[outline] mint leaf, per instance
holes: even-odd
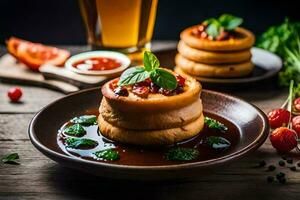
[[[175,147],[170,149],[165,153],[165,157],[167,160],[178,161],[186,161],[195,160],[199,155],[199,151],[197,149],[189,148],[177,147]]]
[[[229,31],[233,30],[237,27],[243,23],[243,19],[229,14],[224,14],[220,16],[218,20],[220,23],[222,27],[224,27],[225,30]]]
[[[149,78],[149,72],[145,71],[145,68],[141,67],[133,67],[128,69],[123,72],[118,83],[119,86],[123,86],[130,85],[140,82],[141,82]]]
[[[69,135],[79,137],[83,136],[86,132],[84,128],[79,124],[76,124],[72,125],[68,127],[67,127],[62,131],[65,133]]]
[[[171,73],[166,70],[158,68],[154,71],[151,72],[150,76],[152,81],[157,85],[163,88],[171,90],[176,89],[177,85],[177,81],[175,76]]]
[[[219,22],[215,20],[216,21],[214,21],[208,25],[206,29],[206,33],[214,38],[215,38],[220,34],[221,26]]]
[[[20,163],[18,162],[19,158],[19,157],[18,153],[12,153],[10,154],[4,155],[1,160],[3,162],[1,163],[10,164],[14,164],[19,165]]]
[[[218,136],[210,136],[206,138],[202,141],[202,144],[206,145],[214,149],[219,150],[225,150],[229,148],[231,144],[228,140],[222,137]]]
[[[93,125],[97,124],[97,117],[94,115],[81,115],[83,116],[75,117],[69,121],[73,122],[72,123],[80,124],[86,126]]]
[[[106,160],[111,161],[118,160],[120,157],[119,153],[118,152],[118,151],[111,149],[106,149],[108,150],[103,150],[95,152],[94,155],[97,156],[95,157],[100,159],[102,160]]]
[[[145,70],[149,72],[153,70],[158,68],[160,65],[160,63],[156,56],[152,53],[148,51],[145,51],[144,53],[144,57],[143,59]]]
[[[206,125],[210,128],[219,130],[223,132],[226,132],[228,129],[228,127],[227,127],[222,123],[214,119],[207,117],[205,117],[204,121]]]
[[[67,138],[65,141],[65,143],[68,145],[65,147],[77,149],[84,148],[92,148],[98,145],[99,144],[95,141],[90,139],[82,138]]]

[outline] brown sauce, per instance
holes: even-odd
[[[224,156],[232,152],[237,145],[240,139],[240,134],[238,128],[231,122],[219,116],[208,113],[204,113],[204,115],[219,121],[228,127],[228,131],[224,132],[208,128],[205,124],[204,129],[195,137],[189,140],[175,145],[179,147],[197,148],[199,155],[196,160],[188,161],[174,161],[166,160],[164,156],[166,151],[173,146],[163,147],[148,147],[127,145],[111,141],[102,136],[98,129],[98,125],[95,125],[84,127],[87,134],[82,137],[92,139],[98,142],[98,144],[95,148],[89,149],[71,149],[65,147],[64,140],[60,131],[58,131],[57,142],[62,151],[71,156],[80,157],[80,158],[100,162],[110,163],[122,165],[156,166],[159,165],[168,165],[184,163],[188,163],[207,160]],[[231,144],[229,148],[223,151],[216,150],[202,144],[201,141],[208,136],[220,136],[228,140]],[[120,159],[115,161],[107,161],[97,160],[92,156],[94,152],[101,150],[110,149],[108,148],[113,148],[119,152]],[[84,114],[92,114],[98,116],[97,111],[92,111]],[[60,130],[62,130],[71,122],[66,122]]]

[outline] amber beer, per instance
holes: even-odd
[[[153,32],[154,25],[155,23],[156,11],[158,0],[79,0],[80,9],[87,31],[87,35],[88,43],[91,44],[94,49],[104,49],[117,50],[126,53],[131,53],[139,51],[149,47]]]

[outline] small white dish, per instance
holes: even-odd
[[[90,51],[88,52],[80,53],[73,56],[68,59],[65,63],[65,68],[78,74],[91,75],[114,76],[122,73],[125,69],[129,67],[131,63],[129,57],[124,54],[118,52],[110,51]],[[73,66],[74,63],[90,58],[94,58],[97,57],[104,57],[118,60],[121,64],[121,66],[114,69],[108,70],[89,70],[79,69]]]

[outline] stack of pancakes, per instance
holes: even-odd
[[[99,110],[98,124],[101,134],[111,140],[123,143],[138,145],[171,145],[191,138],[198,134],[202,129],[204,125],[204,120],[202,102],[200,98],[201,86],[195,79],[187,78],[185,82],[184,92],[173,96],[165,96],[161,94],[149,94],[147,98],[140,98],[129,91],[129,96],[116,96],[109,86],[110,81],[102,87],[103,98]]]
[[[245,76],[251,73],[254,67],[253,63],[251,61],[251,54],[250,49],[254,43],[255,39],[254,35],[249,31],[240,27],[236,28],[229,39],[219,41],[200,38],[193,35],[193,29],[197,28],[197,25],[184,30],[180,35],[181,39],[178,45],[178,53],[175,58],[176,68],[175,72],[182,74],[187,74],[199,79],[201,77],[209,77],[228,78]]]

